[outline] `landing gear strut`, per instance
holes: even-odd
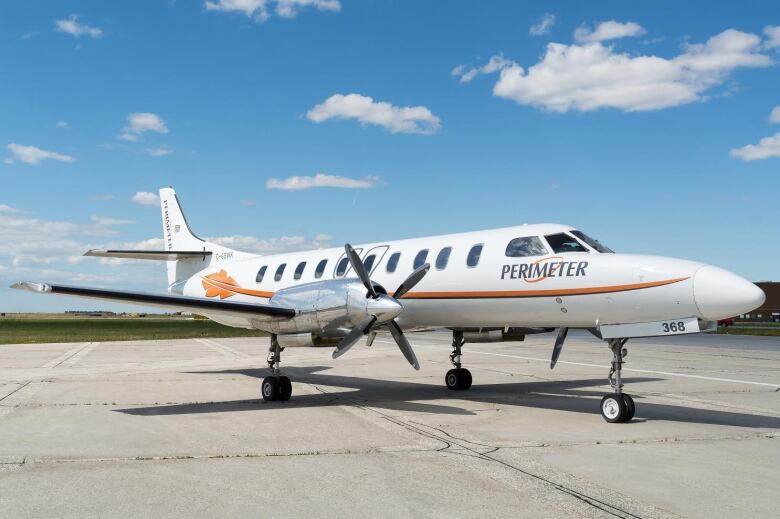
[[[624,357],[627,355],[627,351],[624,347],[628,339],[625,338],[621,339],[608,339],[608,344],[613,353],[613,358],[608,379],[615,393],[604,396],[601,401],[601,412],[604,419],[610,423],[622,423],[630,421],[633,418],[635,410],[635,405],[631,396],[622,391],[623,386],[622,379],[622,366]]]
[[[275,334],[271,336],[271,343],[267,360],[272,375],[264,378],[261,385],[261,392],[262,396],[265,401],[286,401],[290,399],[292,391],[292,386],[289,378],[280,374],[281,351],[283,350],[278,343],[277,337]]]
[[[461,367],[462,346],[466,343],[462,331],[453,331],[452,353],[450,355],[450,360],[454,368],[449,370],[445,377],[445,382],[447,387],[452,390],[465,390],[470,388],[472,384],[472,376],[469,370]]]

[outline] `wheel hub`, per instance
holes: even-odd
[[[604,401],[603,410],[604,414],[607,418],[612,419],[616,418],[619,413],[619,406],[617,401],[613,398],[610,398]]]

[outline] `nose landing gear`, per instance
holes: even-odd
[[[292,387],[290,379],[280,374],[281,351],[283,350],[278,343],[277,337],[275,334],[271,336],[271,344],[267,361],[272,375],[264,378],[261,385],[261,395],[265,401],[286,401],[290,399],[292,391]]]
[[[633,417],[635,412],[635,405],[631,396],[622,391],[623,386],[622,379],[622,366],[624,357],[627,355],[627,351],[624,347],[628,339],[625,338],[621,339],[608,339],[608,344],[613,353],[613,358],[608,379],[615,394],[609,394],[604,396],[601,401],[601,413],[604,419],[610,423],[622,423],[630,421]]]
[[[472,376],[469,370],[461,367],[461,359],[462,353],[461,349],[465,341],[462,331],[453,331],[452,353],[450,355],[450,361],[455,369],[450,369],[445,376],[445,382],[448,389],[455,390],[466,390],[470,388],[472,384]]]

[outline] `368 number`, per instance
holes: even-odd
[[[685,323],[682,321],[678,321],[676,322],[666,322],[662,323],[662,328],[664,333],[681,332],[685,332]]]

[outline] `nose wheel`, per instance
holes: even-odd
[[[613,353],[613,358],[611,368],[608,379],[615,393],[604,396],[601,401],[601,413],[604,420],[610,423],[624,423],[629,421],[634,417],[635,409],[635,404],[631,396],[622,391],[623,386],[622,379],[622,366],[624,357],[627,355],[627,351],[624,347],[628,339],[609,339],[608,344]]]
[[[462,346],[465,342],[462,331],[453,331],[452,353],[450,355],[450,360],[454,368],[449,370],[445,376],[445,383],[449,390],[466,390],[470,388],[472,384],[472,376],[469,370],[461,367]]]
[[[261,385],[261,396],[266,401],[286,401],[290,399],[292,392],[292,386],[291,381],[288,377],[281,375],[280,371],[281,353],[282,349],[278,343],[276,335],[272,335],[268,358],[267,362],[272,373],[272,375],[264,378]]]

